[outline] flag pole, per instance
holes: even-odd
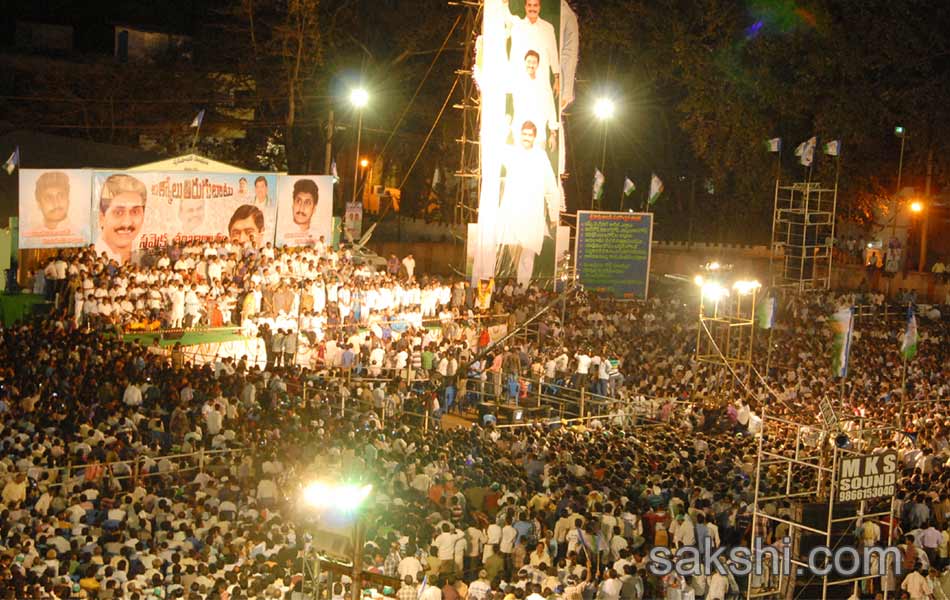
[[[196,130],[191,147],[191,153],[195,153],[194,152],[199,135],[201,126],[201,121],[204,119],[200,120],[199,121],[197,125]]]
[[[902,368],[901,391],[901,395],[899,409],[899,421],[898,425],[901,431],[905,431],[904,414],[905,400],[907,391],[906,388],[907,362],[907,356],[906,352],[902,351]],[[905,326],[904,340],[903,344],[907,344],[907,329]],[[911,308],[911,303],[908,303],[908,308],[907,313],[910,314]]]
[[[904,412],[906,393],[906,384],[907,362],[906,354],[904,354],[902,364],[901,396],[900,401],[898,417],[898,426],[901,432],[905,431],[904,420]]]

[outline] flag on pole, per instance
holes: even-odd
[[[835,156],[839,156],[840,152],[841,144],[840,140],[833,140],[823,145],[823,150],[826,155]]]
[[[205,109],[201,109],[195,117],[191,123],[190,128],[200,128],[201,124],[202,124],[205,113]]]
[[[834,338],[832,362],[832,366],[833,374],[838,377],[847,377],[848,365],[851,343],[853,332],[853,307],[845,307],[837,311],[832,317],[832,325],[834,332]]]
[[[14,170],[19,167],[20,159],[19,150],[18,145],[3,165],[2,167],[8,175],[12,175]]]
[[[331,162],[331,170],[330,174],[332,175],[334,182],[334,183],[338,183],[339,179],[336,162],[335,159]]]
[[[912,307],[908,307],[908,316],[906,328],[903,339],[901,348],[901,352],[905,360],[911,360],[916,356],[917,350],[918,336],[916,316]]]
[[[766,140],[765,144],[768,152],[776,153],[781,151],[781,144],[782,140],[779,137]]]
[[[626,197],[633,193],[636,189],[635,183],[628,178],[625,178],[623,189],[623,195]]]
[[[432,187],[434,191],[441,182],[441,174],[439,168],[436,166],[432,178]]]
[[[649,193],[648,204],[651,206],[655,204],[664,190],[664,185],[658,176],[652,174],[651,178],[650,195]]]
[[[595,169],[595,172],[593,182],[593,196],[595,200],[601,200],[603,196],[604,190],[604,185],[605,179],[603,173],[601,173],[599,169]]]
[[[763,329],[772,329],[774,326],[777,303],[777,299],[774,297],[769,297],[761,304],[760,304],[758,317],[759,327]]]
[[[804,166],[811,166],[814,159],[814,153],[818,139],[814,136],[802,143],[796,148],[795,154],[800,157],[800,163]]]

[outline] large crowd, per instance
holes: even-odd
[[[364,567],[392,581],[374,593],[400,600],[559,600],[724,599],[767,584],[712,572],[689,577],[652,574],[647,556],[652,547],[750,544],[756,463],[762,412],[818,425],[820,400],[832,401],[846,429],[856,435],[860,417],[893,424],[903,415],[906,434],[866,439],[869,452],[897,447],[903,467],[894,519],[868,520],[854,533],[862,545],[899,545],[902,559],[882,576],[862,583],[859,593],[869,598],[883,591],[912,598],[948,598],[950,553],[950,418],[945,409],[950,380],[947,307],[918,307],[920,350],[905,370],[899,352],[904,320],[884,319],[873,309],[859,318],[845,385],[831,375],[829,316],[841,305],[881,304],[882,298],[847,293],[781,297],[775,329],[757,334],[761,376],[737,380],[725,369],[695,360],[696,308],[685,290],[667,288],[645,303],[619,303],[578,292],[537,320],[531,336],[493,345],[463,320],[446,318],[437,334],[412,324],[393,335],[384,317],[374,324],[372,314],[392,316],[393,307],[358,301],[359,317],[352,316],[353,297],[369,290],[432,290],[438,311],[475,312],[471,287],[420,278],[403,265],[383,274],[370,273],[333,249],[241,256],[204,250],[155,256],[152,267],[103,264],[85,250],[59,258],[50,283],[61,304],[49,317],[4,328],[0,342],[0,598],[290,598],[308,582],[303,563],[314,540],[310,509],[301,502],[302,487],[316,478],[373,484],[365,509]],[[245,308],[240,295],[261,292],[255,316],[267,313],[264,296],[293,288],[286,316],[306,305],[311,290],[323,286],[344,327],[323,329],[316,362],[300,366],[269,353],[266,366],[240,358],[195,364],[151,346],[125,342],[85,308],[85,302],[133,303],[132,319],[174,326],[178,308],[161,289],[180,280]],[[536,384],[552,395],[579,388],[609,397],[587,420],[504,427],[478,419],[469,427],[438,426],[441,415],[474,391],[518,404]],[[517,326],[555,298],[550,291],[505,284],[494,294],[493,309]],[[174,268],[188,253],[206,264],[225,261],[230,277],[199,279],[203,267]],[[780,543],[782,528],[760,523],[767,543]],[[344,577],[324,593],[340,600],[352,582]],[[349,316],[340,311],[340,289],[351,290]],[[154,288],[165,303],[153,313],[147,303]],[[793,507],[772,502],[761,510],[780,515]],[[362,375],[388,376],[383,385],[363,385]],[[760,485],[778,488],[781,474],[772,473]],[[775,435],[764,441],[777,450],[789,440]]]

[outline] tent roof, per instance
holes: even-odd
[[[247,173],[246,169],[210,159],[196,154],[189,154],[128,168],[128,171],[190,171],[220,173]]]

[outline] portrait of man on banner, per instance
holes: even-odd
[[[77,170],[61,170],[49,171],[26,169],[20,171],[20,188],[19,215],[20,219],[19,244],[21,248],[46,248],[80,246],[89,243],[89,217],[90,173]]]
[[[328,176],[308,175],[283,176],[278,179],[278,198],[276,232],[276,242],[278,246],[311,246],[317,244],[321,237],[328,239],[332,236],[332,199],[333,195],[332,178]]]
[[[541,253],[546,238],[550,238],[552,247],[558,221],[560,200],[559,189],[549,158],[543,150],[534,144],[539,130],[532,121],[525,121],[521,126],[518,144],[509,146],[504,164],[505,171],[498,214],[498,241],[500,254],[499,275],[516,278],[519,283],[526,287],[535,273],[535,258]]]
[[[232,215],[229,221],[227,234],[231,242],[242,248],[260,249],[263,245],[265,224],[264,214],[261,209],[254,205],[245,204],[238,207]]]
[[[99,231],[95,246],[96,252],[100,254],[104,253],[110,258],[121,264],[129,263],[144,221],[148,194],[145,184],[136,177],[126,174],[114,174],[107,178],[100,189],[98,205],[98,221]]]

